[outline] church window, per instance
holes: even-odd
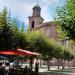
[[[31,28],[35,28],[34,27],[35,22],[33,20]]]
[[[42,22],[38,23],[41,24],[41,23]]]

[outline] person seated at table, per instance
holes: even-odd
[[[5,75],[9,75],[10,65],[10,63],[6,63],[5,70]]]
[[[0,75],[5,75],[4,66],[3,68],[1,61],[0,63]]]
[[[28,75],[28,67],[26,65],[25,67],[22,75]]]

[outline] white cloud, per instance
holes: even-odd
[[[48,2],[55,3],[59,2],[59,0],[43,0],[44,2]]]
[[[32,8],[36,3],[37,5],[37,0],[0,0],[0,11],[4,6],[4,4],[7,8],[8,6],[9,11],[11,8],[11,12],[13,16],[17,16],[21,21],[26,21],[24,22],[28,23],[28,16],[31,16],[32,14]],[[42,15],[45,19],[45,21],[49,21],[53,19],[52,18],[51,13],[53,12],[49,12],[48,9],[49,8],[48,5],[52,4],[56,5],[54,4],[59,3],[60,0],[38,0],[38,4],[39,4],[42,10],[42,14],[41,12]]]

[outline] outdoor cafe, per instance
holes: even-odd
[[[13,55],[13,56],[29,56],[30,58],[31,56],[39,56],[40,54],[35,52],[31,52],[31,51],[23,50],[23,49],[17,49],[17,50],[4,50],[4,51],[0,51],[0,55],[9,55],[10,56],[10,55]],[[8,73],[6,72],[6,75],[36,75],[32,73],[35,73],[31,70],[31,68],[28,68],[26,65],[25,68],[22,68],[18,65],[18,68],[17,67],[10,67]],[[4,73],[5,71],[3,72],[3,70],[0,70],[0,75],[5,75],[5,74],[1,74],[3,72]],[[7,67],[10,66],[10,62],[9,63],[6,63],[6,65]],[[36,70],[38,70],[37,68],[38,68],[36,63],[36,67],[37,67]],[[5,66],[2,67],[5,69]],[[1,66],[1,62],[0,62],[0,66]],[[9,74],[8,74],[9,73]]]

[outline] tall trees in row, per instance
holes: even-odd
[[[50,69],[49,66],[49,62],[53,57],[57,59],[58,59],[58,63],[60,58],[61,59],[65,61],[66,59],[68,62],[74,58],[74,57],[70,51],[69,53],[69,49],[68,49],[64,47],[63,47],[55,42],[51,40],[42,33],[41,33],[38,31],[30,31],[32,32],[28,32],[27,36],[28,44],[29,42],[28,47],[28,51],[30,48],[31,51],[35,51],[41,53],[43,58],[47,60],[48,67],[48,71]],[[62,65],[64,66],[64,62],[62,62],[63,64]],[[59,69],[59,64],[58,67]]]

